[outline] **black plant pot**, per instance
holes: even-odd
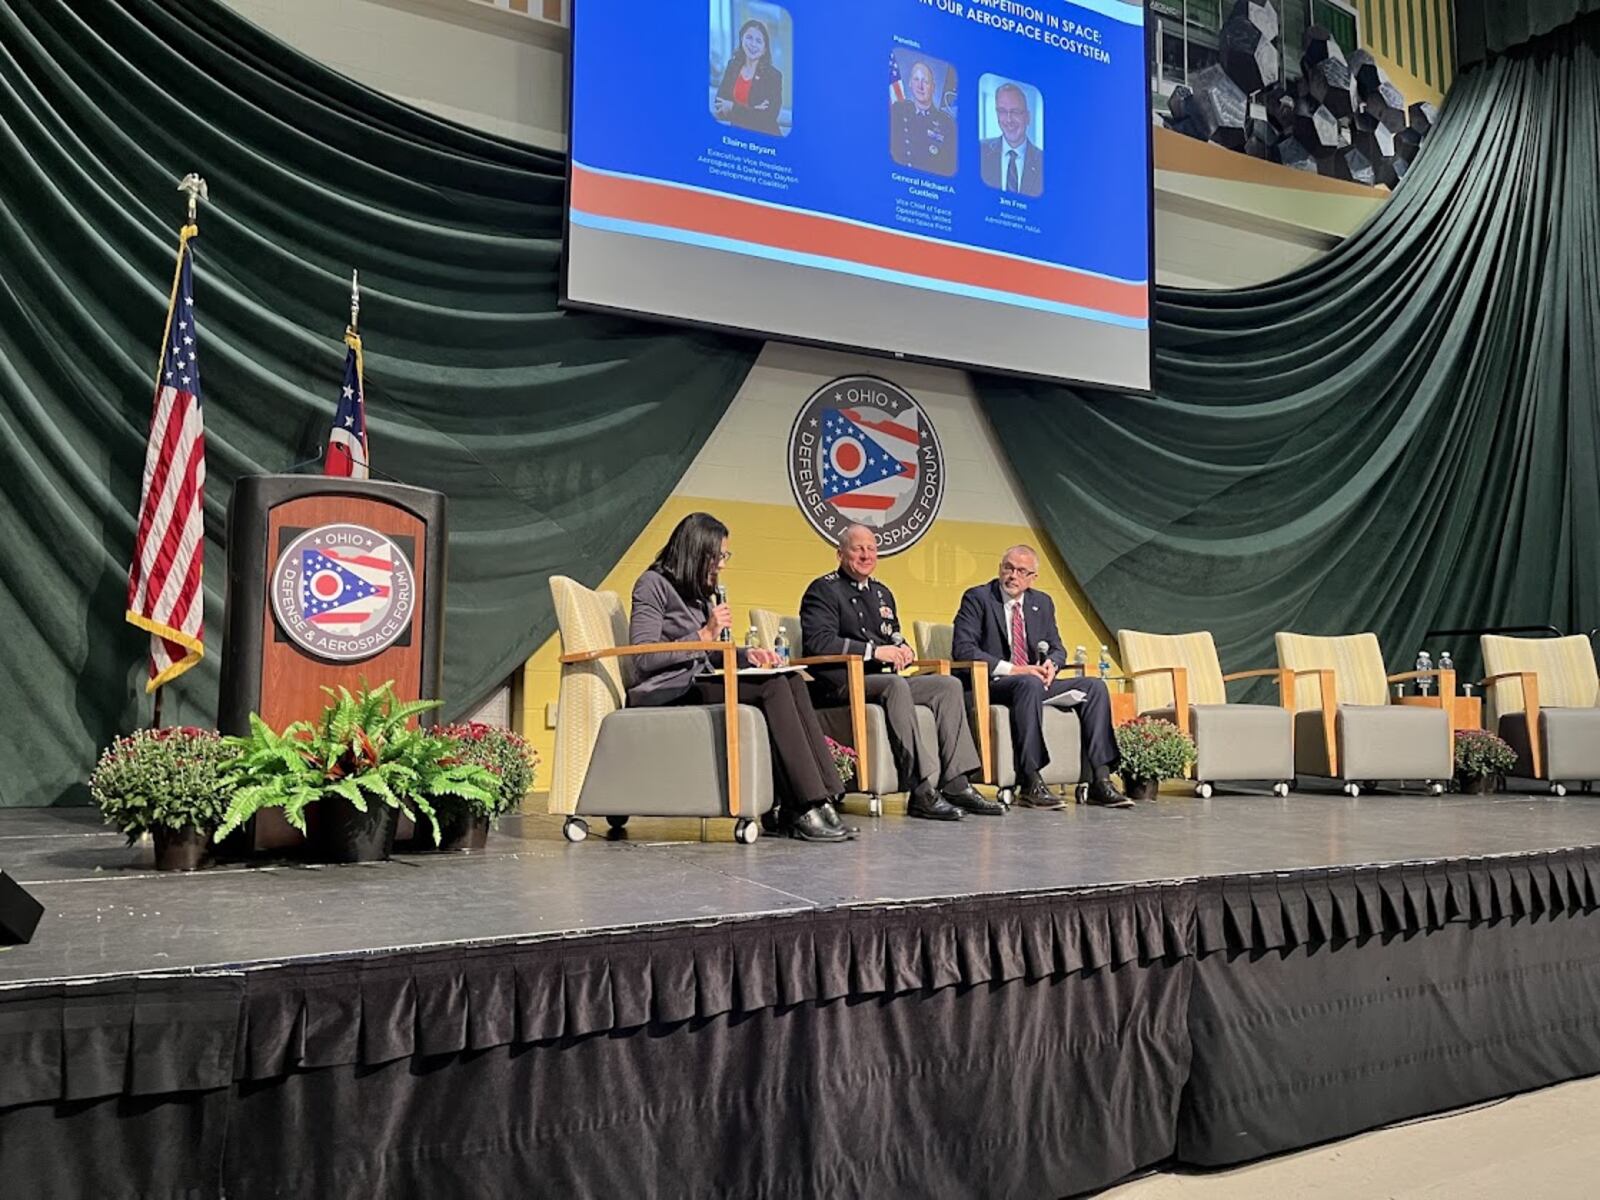
[[[452,807],[439,815],[440,833],[439,851],[462,852],[481,851],[485,849],[490,826],[490,816],[467,809]],[[423,828],[419,828],[418,839],[419,845],[427,843]]]
[[[375,799],[369,800],[367,813],[359,812],[346,798],[335,796],[321,800],[317,831],[322,857],[328,861],[346,863],[385,861],[392,856],[399,814],[398,810]]]
[[[1160,780],[1155,778],[1128,778],[1124,777],[1124,791],[1128,798],[1141,801],[1155,801],[1159,796]]]
[[[1460,793],[1472,795],[1485,795],[1493,793],[1496,789],[1497,776],[1493,774],[1459,774],[1456,779]]]
[[[159,825],[151,830],[155,849],[155,865],[157,870],[186,872],[199,870],[209,865],[212,845],[211,831],[189,826],[175,829]]]

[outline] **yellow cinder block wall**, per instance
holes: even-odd
[[[1104,643],[1115,657],[1115,643],[1047,538],[1036,528],[1006,468],[964,373],[774,344],[768,347],[725,417],[677,489],[600,585],[627,598],[638,575],[646,569],[676,523],[691,511],[709,511],[730,526],[733,558],[723,576],[734,613],[736,640],[743,641],[752,607],[796,614],[804,587],[837,564],[832,547],[813,531],[790,496],[785,463],[788,432],[796,412],[817,387],[844,374],[867,373],[893,380],[918,399],[939,433],[946,460],[947,488],[940,515],[929,532],[909,550],[880,560],[877,576],[894,591],[908,639],[916,620],[951,621],[964,589],[993,578],[1004,550],[1022,541],[1040,550],[1040,576],[1035,586],[1055,598],[1061,634],[1069,653],[1082,643],[1093,663]],[[531,656],[523,671],[521,728],[544,759],[539,784],[548,783],[554,737],[545,720],[559,693],[559,637],[552,637]]]

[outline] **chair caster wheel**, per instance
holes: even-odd
[[[881,817],[883,813],[883,801],[880,795],[874,794],[869,797],[868,804],[868,816],[875,818]]]
[[[1273,785],[1273,794],[1280,798],[1287,798],[1291,790],[1290,784],[1286,782],[1278,782]]]
[[[575,816],[569,816],[565,821],[562,828],[563,835],[568,842],[576,844],[583,841],[588,836],[589,830],[588,824],[580,818]]]
[[[1429,781],[1427,788],[1428,794],[1435,797],[1443,795],[1445,789],[1444,784],[1436,781]]]
[[[628,816],[614,816],[606,816],[607,824],[612,831],[622,831],[627,825],[629,820]]]
[[[1351,782],[1344,785],[1343,790],[1344,794],[1352,798],[1356,798],[1360,796],[1361,792],[1361,787],[1359,783]]]
[[[1207,782],[1198,782],[1194,789],[1194,793],[1198,798],[1205,799],[1211,798],[1213,794],[1213,786]]]
[[[1088,784],[1084,783],[1079,783],[1073,787],[1073,799],[1076,804],[1082,805],[1087,803],[1088,799],[1089,789]]]
[[[1559,797],[1563,797],[1567,795],[1567,789],[1564,784],[1552,782],[1550,786],[1550,793],[1555,796]]]
[[[744,845],[750,845],[756,842],[761,832],[760,827],[757,823],[741,817],[736,822],[734,832],[735,841]]]
[[[1012,807],[1014,800],[1014,789],[1009,787],[1003,787],[998,790],[996,794],[996,801],[1008,810]]]

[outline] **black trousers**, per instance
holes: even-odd
[[[1112,768],[1120,759],[1112,723],[1108,689],[1102,680],[1066,675],[1057,677],[1047,690],[1042,679],[1035,676],[1015,673],[991,678],[990,700],[1009,709],[1016,775],[1019,783],[1031,783],[1050,760],[1044,739],[1042,725],[1045,700],[1072,690],[1083,692],[1085,697],[1074,709],[1079,719],[1083,760],[1093,768]]]
[[[766,722],[774,770],[774,787],[780,805],[795,811],[811,808],[842,793],[845,789],[810,698],[805,681],[796,673],[782,675],[739,678],[738,701],[760,709]],[[696,679],[689,691],[671,702],[677,704],[723,704],[725,693],[722,677]]]

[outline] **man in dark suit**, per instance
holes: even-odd
[[[1008,83],[999,87],[995,97],[996,115],[1003,136],[982,141],[980,147],[981,178],[989,187],[1031,198],[1041,196],[1044,185],[1042,149],[1029,138],[1031,115],[1026,95],[1018,85]]]
[[[955,122],[948,113],[934,103],[935,82],[932,67],[919,59],[912,66],[909,77],[911,96],[891,103],[890,149],[892,158],[899,164],[943,177],[954,176],[958,160]]]
[[[1072,692],[1082,693],[1076,707],[1082,734],[1082,757],[1091,769],[1088,803],[1110,807],[1132,807],[1111,781],[1110,774],[1120,760],[1111,720],[1109,696],[1104,682],[1094,678],[1057,677],[1067,660],[1057,627],[1053,602],[1047,594],[1032,589],[1039,563],[1034,549],[1019,544],[1004,552],[997,579],[964,592],[954,624],[952,654],[956,660],[981,660],[990,664],[990,698],[1009,709],[1016,771],[1020,787],[1017,802],[1026,807],[1057,808],[1064,806],[1043,784],[1040,771],[1049,760],[1043,736],[1044,701]]]
[[[866,699],[883,707],[900,789],[908,792],[909,816],[949,821],[962,819],[964,814],[1003,815],[1003,807],[974,790],[968,777],[981,767],[966,716],[966,705],[960,681],[950,676],[920,675],[904,678],[898,672],[911,664],[915,654],[902,635],[892,591],[871,576],[877,562],[876,534],[864,525],[847,527],[838,546],[839,569],[810,583],[800,605],[802,647],[807,656],[850,655],[864,658]],[[924,762],[916,744],[915,707],[930,708],[939,734],[937,760]],[[837,704],[844,698],[844,667],[810,667],[824,702]]]

